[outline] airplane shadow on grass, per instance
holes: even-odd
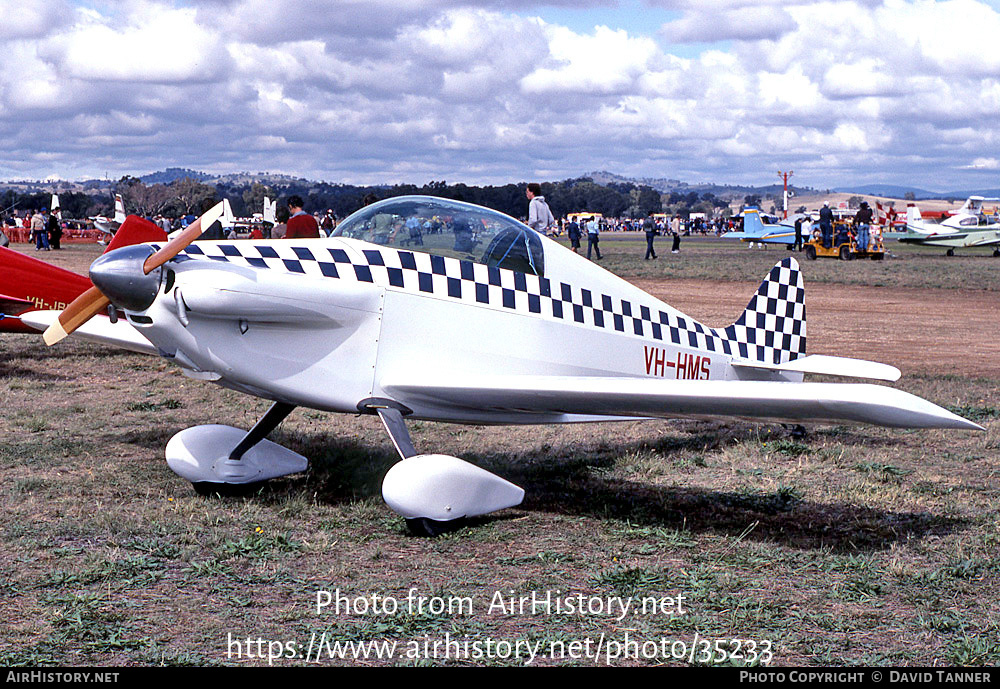
[[[731,444],[757,432],[741,429],[723,434],[708,432],[685,437],[667,436],[653,442],[601,445],[570,455],[555,456],[546,452],[527,452],[516,457],[461,452],[462,458],[488,469],[526,489],[525,501],[515,511],[561,514],[626,521],[634,526],[673,528],[696,532],[741,536],[750,524],[758,524],[745,538],[803,549],[829,549],[835,552],[853,552],[885,549],[900,541],[948,533],[963,528],[965,521],[927,513],[899,512],[834,502],[818,502],[805,499],[793,489],[728,491],[692,487],[660,486],[602,475],[626,452],[650,448],[665,453],[705,449],[706,445]],[[311,459],[307,473],[275,480],[257,489],[252,498],[266,504],[280,504],[287,498],[304,490],[324,503],[333,505],[379,496],[384,474],[399,458],[389,447],[328,434],[303,435],[276,431],[270,438]],[[159,450],[179,427],[137,430],[117,440]],[[511,518],[509,512],[470,519],[470,528]]]

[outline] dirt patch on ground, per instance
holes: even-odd
[[[895,365],[905,373],[938,373],[994,377],[1000,374],[996,325],[1000,304],[995,291],[934,288],[914,289],[807,282],[808,352],[865,358]],[[630,278],[629,281],[707,325],[717,327],[732,323],[746,305],[759,283],[665,278]],[[12,245],[13,249],[82,274],[104,248],[97,245],[70,245],[63,251],[38,254],[28,245]]]
[[[984,291],[937,289],[907,290],[822,284],[806,285],[808,352],[870,359],[895,365],[906,373],[952,373],[967,376],[996,376],[999,371],[996,320],[1000,310],[996,294]],[[745,306],[758,285],[747,283],[726,283],[684,280],[634,280],[636,285],[713,328],[732,323]]]

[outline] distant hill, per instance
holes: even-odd
[[[194,170],[183,168],[167,168],[166,170],[155,172],[140,176],[139,179],[146,184],[169,184],[179,179],[190,178],[200,181],[204,181],[210,178],[210,175]]]
[[[689,183],[673,179],[661,178],[637,178],[627,177],[606,171],[595,171],[587,173],[581,176],[590,178],[596,183],[604,185],[616,183],[643,185],[651,187],[662,193],[671,193],[675,192],[686,194],[693,192],[700,194],[712,193],[718,198],[729,199],[740,199],[748,195],[757,195],[775,197],[780,197],[784,187],[780,183],[758,186],[722,185],[707,182],[701,183]],[[797,194],[816,191],[809,187],[799,187],[791,185],[788,188]]]
[[[972,190],[967,190],[944,192],[935,192],[913,187],[884,184],[871,184],[848,187],[841,187],[833,190],[842,193],[849,193],[903,199],[907,194],[912,192],[916,200],[938,199],[965,199],[970,196],[977,195],[987,197],[1000,197],[1000,189]]]

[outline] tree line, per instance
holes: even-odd
[[[237,217],[261,212],[264,196],[284,202],[292,194],[301,196],[309,213],[321,213],[330,209],[341,219],[359,209],[371,198],[382,199],[405,195],[426,195],[464,201],[488,207],[520,219],[527,215],[526,182],[495,186],[480,186],[434,180],[423,185],[366,186],[299,181],[270,185],[257,182],[238,184],[224,182],[209,184],[187,177],[167,183],[147,184],[134,176],[124,176],[115,184],[112,193],[63,192],[59,194],[64,219],[113,214],[113,192],[122,195],[127,213],[148,216],[160,214],[172,217],[203,212],[223,198],[228,198]],[[542,192],[554,215],[560,218],[571,212],[593,212],[608,217],[644,217],[650,213],[667,212],[685,217],[694,212],[712,214],[728,207],[728,202],[709,193],[700,194],[696,192],[663,194],[649,186],[629,183],[597,184],[591,178],[584,177],[554,182],[541,182]],[[41,192],[23,193],[8,190],[0,194],[2,210],[15,206],[17,214],[50,205],[50,194]]]

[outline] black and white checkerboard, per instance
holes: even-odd
[[[580,286],[454,258],[382,247],[362,250],[363,262],[354,262],[342,248],[324,247],[315,242],[299,244],[293,239],[266,244],[255,242],[201,242],[188,246],[182,254],[190,258],[213,260],[292,273],[365,282],[406,291],[457,299],[485,306],[511,310],[704,350],[723,353],[743,359],[779,364],[805,355],[806,336],[803,280],[796,261],[790,257],[775,265],[761,284],[745,311],[734,324],[722,329],[711,329],[674,311],[619,298]]]

